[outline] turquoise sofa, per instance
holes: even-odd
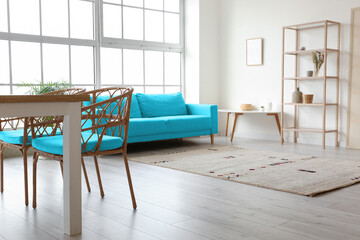
[[[142,142],[190,137],[206,135],[210,135],[213,144],[213,137],[218,131],[218,118],[217,105],[197,104],[187,104],[186,105],[181,93],[165,94],[147,94],[137,93],[132,96],[130,119],[128,134],[128,143]],[[108,135],[111,135],[111,129],[108,130]],[[99,99],[97,101],[105,100],[97,98]]]

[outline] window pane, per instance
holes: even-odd
[[[143,84],[143,51],[139,50],[132,50],[124,49],[123,52],[123,58],[124,64],[123,62],[124,68],[124,82],[126,85],[139,84]]]
[[[122,0],[103,0],[103,2],[111,3],[120,4],[122,3]]]
[[[74,88],[79,88],[86,89],[86,91],[90,91],[95,89],[94,85],[89,86],[85,86],[83,85],[79,86],[73,85]]]
[[[8,30],[7,13],[7,1],[5,0],[0,0],[0,31],[5,32],[9,31]]]
[[[67,45],[49,44],[43,44],[43,72],[44,82],[51,82],[64,81],[69,82],[69,48]]]
[[[0,95],[10,95],[10,87],[8,86],[0,86]]]
[[[104,84],[122,84],[122,53],[121,49],[109,48],[102,48],[101,51],[101,83]]]
[[[164,0],[164,5],[165,11],[178,12],[179,12],[180,7],[180,3],[179,0]]]
[[[13,88],[13,94],[16,95],[28,95],[29,93],[30,88],[29,87],[25,87],[15,86]]]
[[[162,85],[163,83],[163,52],[147,51],[145,53],[145,84],[150,85]]]
[[[72,84],[94,84],[94,68],[93,51],[93,47],[79,46],[71,46],[71,80]]]
[[[140,86],[142,87],[138,86],[134,86],[136,87],[133,87],[134,91],[134,93],[144,93],[144,87]]]
[[[119,6],[104,4],[103,7],[103,16],[104,20],[103,24],[104,28],[104,36],[107,37],[118,38],[122,38],[122,27],[121,20],[122,22],[121,15],[121,6]]]
[[[42,0],[41,3],[42,3],[41,7],[42,15],[42,34],[47,36],[68,37],[68,6],[67,1],[61,0]]]
[[[165,87],[165,93],[175,93],[180,92],[180,85],[179,87],[175,87],[171,86],[169,87]]]
[[[11,32],[18,33],[31,34],[40,35],[39,7],[39,0],[9,0],[10,6],[10,12],[11,12],[10,16]]]
[[[163,10],[163,0],[145,0],[145,8],[147,8],[159,10]]]
[[[163,13],[157,11],[145,10],[145,39],[146,41],[150,41],[163,42]]]
[[[139,40],[143,40],[143,10],[139,9],[133,8],[124,7],[123,9],[124,19],[123,17],[124,23],[124,38],[127,39]]]
[[[85,1],[79,0],[70,0],[70,24],[71,22],[70,29],[70,36],[73,38],[88,39],[92,39],[94,38],[93,29],[94,24],[92,23],[94,22],[93,15],[93,3]]]
[[[180,38],[179,34],[180,30],[179,25],[180,24],[179,19],[179,14],[165,13],[165,42],[168,43],[178,43],[180,42]]]
[[[8,41],[6,41],[0,40],[0,83],[10,83],[9,72],[9,56],[8,45]]]
[[[13,41],[11,44],[12,60],[12,71],[13,83],[39,83],[41,80],[41,72],[40,49],[40,43],[20,42]]]
[[[163,91],[163,87],[152,87],[146,86],[145,89],[145,93],[150,94],[160,94],[164,93]]]
[[[143,0],[123,0],[123,4],[125,5],[139,7],[143,7]]]
[[[181,77],[180,71],[181,67],[180,62],[180,53],[172,53],[169,52],[165,53],[165,84],[168,85],[180,85],[180,81]]]

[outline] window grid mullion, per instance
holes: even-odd
[[[8,45],[9,63],[9,76],[10,90],[10,94],[13,94],[13,90],[12,68],[12,61],[11,46],[11,42],[12,41],[8,40]],[[8,33],[10,33],[10,8],[9,4],[10,0],[7,0],[7,11],[8,29]]]
[[[71,57],[71,46],[69,42],[68,46],[69,62],[69,82],[71,86],[72,82],[72,69],[71,62],[72,64]],[[70,0],[68,0],[68,38],[72,37],[71,36],[71,28],[70,24],[71,26],[70,20],[71,22],[71,14],[70,16],[71,12],[70,5]]]
[[[44,83],[44,79],[43,62],[43,44],[44,43],[40,42],[40,65],[41,83]],[[42,37],[42,0],[39,0],[39,16],[40,32],[40,37]]]

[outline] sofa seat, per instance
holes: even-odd
[[[135,136],[148,135],[160,133],[165,133],[166,131],[166,125],[165,120],[161,119],[151,118],[131,118],[130,121],[129,125],[128,134],[130,136]],[[116,134],[118,134],[117,131]]]
[[[39,138],[35,138],[32,142],[32,146],[36,149],[41,151],[59,155],[63,155],[63,135],[56,135],[58,136],[43,137]],[[123,143],[123,138],[104,135],[99,150],[102,151],[113,150],[122,147]],[[88,151],[93,151],[98,141],[98,137],[97,134],[91,136],[91,133],[83,132],[81,137],[86,141],[90,136],[90,140],[87,142],[86,149]],[[82,152],[85,152],[85,149],[83,149],[83,143],[81,143]]]
[[[181,115],[177,116],[169,116],[159,117],[153,118],[159,121],[165,121],[165,123],[166,133],[187,132],[193,131],[197,131],[209,129],[211,128],[211,118],[207,116],[199,115]]]

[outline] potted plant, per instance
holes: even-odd
[[[64,80],[56,82],[51,82],[43,83],[39,81],[36,84],[32,83],[23,83],[17,86],[21,87],[25,87],[29,88],[28,92],[27,93],[31,95],[38,95],[50,92],[64,89],[72,87],[70,86],[72,85],[68,82]]]
[[[263,106],[261,106],[260,109],[263,113],[265,111],[265,107]]]

